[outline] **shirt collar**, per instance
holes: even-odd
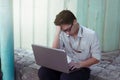
[[[77,34],[78,37],[83,37],[83,27],[81,26],[79,26],[78,36]]]

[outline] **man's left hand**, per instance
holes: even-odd
[[[81,67],[81,66],[80,62],[75,62],[71,61],[69,64],[70,68],[70,70],[73,70]]]

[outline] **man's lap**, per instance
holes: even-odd
[[[40,80],[44,79],[42,80],[88,80],[90,75],[90,69],[88,68],[82,68],[78,71],[73,72],[68,74],[69,73],[61,73],[61,72],[50,69],[43,67],[41,67],[38,72],[39,79],[40,78],[42,79]]]

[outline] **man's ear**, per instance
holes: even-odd
[[[74,18],[73,24],[77,24],[77,20],[75,19]]]

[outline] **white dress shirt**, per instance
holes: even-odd
[[[60,49],[64,49],[65,50],[67,55],[71,58],[72,61],[77,62],[86,60],[92,57],[97,58],[95,59],[100,60],[101,58],[101,51],[99,41],[97,36],[95,32],[96,31],[94,31],[90,29],[80,25],[80,27],[78,33],[77,38],[74,39],[72,36],[66,34],[65,32],[61,31],[60,36]],[[76,51],[81,51],[81,53],[76,52],[72,49],[78,50]],[[79,44],[80,42],[80,46]],[[70,45],[71,43],[71,47]]]

